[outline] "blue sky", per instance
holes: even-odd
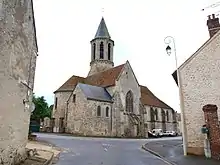
[[[202,12],[201,9],[218,1],[216,0],[201,0],[197,1],[187,0],[154,0],[150,1],[146,0],[113,0],[109,1],[105,0],[82,0],[78,1],[68,0],[35,0],[34,4],[39,54],[37,61],[37,66],[34,92],[39,96],[44,96],[51,105],[53,102],[54,96],[53,92],[69,78],[73,75],[86,76],[90,68],[89,64],[91,52],[90,41],[94,37],[102,16],[104,16],[110,35],[115,42],[114,53],[114,60],[115,66],[122,64],[129,60],[132,67],[140,84],[145,85],[157,96],[176,110],[179,111],[179,106],[178,89],[171,75],[175,69],[175,62],[174,53],[170,56],[166,55],[164,39],[168,34],[175,38],[179,66],[190,56],[209,38],[208,30],[206,25],[207,15],[219,10],[219,7],[207,10]],[[104,7],[104,13],[101,11]]]

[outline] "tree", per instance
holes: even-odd
[[[37,98],[34,94],[33,98],[33,102],[35,105],[35,109],[32,114],[31,117],[31,119],[38,120],[39,122],[39,120],[44,118],[47,117],[51,117],[51,111],[52,113],[51,105],[49,108],[48,104],[45,99],[44,96],[38,97]]]

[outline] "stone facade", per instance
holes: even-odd
[[[112,104],[111,102],[107,102],[92,100],[87,99],[78,86],[77,86],[70,98],[69,102],[67,122],[67,128],[66,132],[83,135],[86,136],[111,136],[111,132],[112,126],[111,128],[112,116],[111,112],[112,108]],[[97,114],[97,110],[99,106],[100,108],[100,114]],[[75,100],[72,99],[75,94]],[[106,108],[108,109],[106,112]]]
[[[53,112],[52,117],[54,121],[54,125],[52,125],[53,129],[53,132],[64,132],[64,127],[62,127],[60,126],[64,124],[61,122],[65,122],[66,118],[66,115],[67,101],[69,98],[71,94],[72,93],[67,91],[65,92],[59,92],[55,93],[54,100],[55,100],[53,108]]]
[[[163,131],[176,131],[177,133],[177,112],[171,109],[165,109],[158,107],[154,107],[146,105],[145,108],[146,113],[145,114],[145,122],[148,126],[149,131],[150,130],[155,129],[163,129]]]
[[[208,103],[211,104],[215,104],[220,107],[220,84],[218,83],[220,80],[220,67],[219,69],[220,61],[219,57],[220,49],[220,37],[219,33],[209,40],[198,50],[196,54],[193,55],[180,69],[182,85],[184,105],[185,118],[185,122],[186,126],[188,147],[188,152],[194,154],[198,154],[200,155],[204,153],[203,147],[204,147],[203,141],[205,137],[201,133],[200,129],[205,122],[204,119],[203,112],[201,111],[202,107]]]
[[[140,86],[128,61],[124,64],[114,67],[113,58],[113,49],[114,43],[109,34],[103,18],[102,19],[95,37],[91,42],[92,47],[90,69],[88,76],[84,78],[83,77],[73,76],[62,85],[59,89],[55,91],[55,102],[53,112],[53,116],[55,120],[54,132],[62,132],[63,129],[66,132],[88,136],[106,136],[123,137],[121,136],[130,137],[146,137],[148,133],[148,125],[152,123],[149,116],[150,114],[150,109],[145,107],[157,107],[157,105],[162,108],[166,107],[165,110],[169,116],[169,120],[163,121],[167,129],[171,130],[175,130],[177,124],[172,122],[171,112],[175,112],[170,107],[161,101],[155,96],[145,87],[145,99],[141,100],[143,96],[143,86]],[[99,100],[103,91],[105,91],[103,97],[111,98],[107,101]],[[162,127],[162,124],[158,121],[158,128]],[[92,96],[98,98],[90,100]],[[107,110],[110,115],[105,115]],[[149,118],[149,120],[145,120],[145,118]]]
[[[34,84],[35,69],[36,65],[37,47],[35,32],[34,21],[33,8],[31,0],[19,0],[15,1],[1,0],[0,3],[0,49],[0,109],[1,112],[0,117],[0,164],[14,164],[18,163],[26,158],[25,148],[28,138],[28,134],[30,115],[30,107],[28,103],[32,103],[32,96]]]

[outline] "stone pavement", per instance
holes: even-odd
[[[52,145],[49,144],[44,142],[34,141],[29,141],[26,147],[26,149],[30,151],[30,156],[20,165],[45,165],[52,164],[54,160],[58,158],[59,156],[60,150]]]
[[[218,165],[220,164],[220,161],[213,160],[211,159],[207,159],[204,157],[188,155],[187,157],[184,157],[183,153],[182,142],[181,140],[171,140],[167,141],[153,141],[149,142],[143,146],[144,149],[159,157],[160,157],[171,164],[176,165]]]

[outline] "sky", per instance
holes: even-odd
[[[197,1],[189,0],[101,0],[82,0],[78,1],[70,0],[34,0],[35,19],[36,23],[38,47],[39,47],[39,55],[37,59],[37,66],[36,70],[34,91],[37,96],[44,96],[50,105],[54,103],[54,91],[60,87],[65,81],[73,75],[84,76],[88,74],[90,68],[91,50],[90,42],[94,37],[103,15],[110,34],[115,43],[114,50],[114,64],[116,66],[129,61],[138,80],[139,84],[147,86],[157,97],[179,112],[179,101],[178,88],[171,75],[176,70],[174,51],[169,57],[166,53],[165,49],[167,45],[163,42],[166,36],[170,36],[175,37],[176,51],[179,66],[196,51],[209,37],[208,30],[206,25],[207,15],[211,14],[220,10],[220,7],[212,8],[208,8],[204,12],[202,9],[218,1],[219,0],[201,0]],[[173,44],[169,45],[173,48]]]

